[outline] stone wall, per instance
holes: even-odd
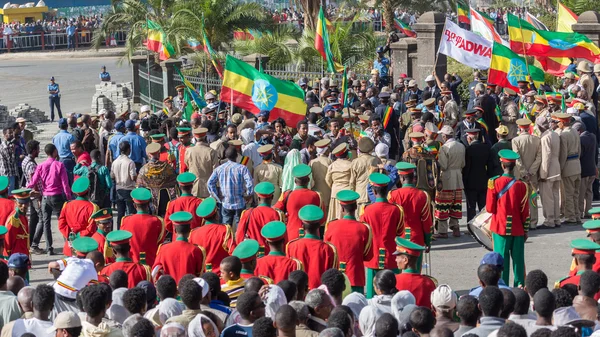
[[[133,93],[132,82],[122,83],[124,84],[118,84],[114,82],[103,82],[96,85],[96,92],[92,98],[91,111],[93,113],[97,113],[103,109],[117,113],[117,114],[126,110],[131,111],[133,104]]]

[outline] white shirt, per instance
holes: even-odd
[[[111,168],[111,178],[115,179],[116,185],[116,189],[131,190],[135,189],[135,182],[134,178],[137,174],[135,164],[127,155],[120,154],[118,158],[112,163]]]
[[[30,319],[20,319],[16,320],[12,330],[12,337],[19,337],[25,333],[31,333],[38,337],[54,337],[55,333],[54,332],[50,332],[46,331],[54,325],[51,321],[45,321],[35,318]]]

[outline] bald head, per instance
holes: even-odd
[[[35,287],[31,286],[25,286],[25,287],[21,289],[18,293],[17,298],[19,304],[23,312],[32,312],[33,310],[32,299],[33,301],[33,296],[35,292]]]
[[[7,290],[12,292],[15,296],[17,296],[20,290],[25,287],[25,284],[24,279],[19,276],[13,276],[8,278],[7,283]]]

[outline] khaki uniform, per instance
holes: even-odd
[[[596,88],[594,88],[594,82],[590,74],[585,73],[579,78],[579,83],[582,87],[587,93],[589,98],[590,100],[593,94],[593,93]]]
[[[539,137],[525,133],[523,133],[512,140],[512,150],[519,154],[520,158],[516,162],[515,176],[517,179],[521,179],[530,186],[528,186],[530,193],[537,192],[539,175],[538,175],[541,162],[541,141]],[[538,216],[537,198],[534,198],[530,204],[530,228],[534,228],[537,226]],[[529,181],[524,178],[529,174],[530,176]],[[531,195],[527,197],[531,199]]]
[[[351,189],[351,171],[352,161],[345,159],[338,159],[329,166],[326,176],[326,182],[330,188],[330,193],[331,193],[329,205],[329,209],[327,219],[327,223],[335,219],[341,219],[341,208],[336,198],[337,193],[342,190]]]
[[[504,125],[508,128],[509,132],[506,139],[510,141],[517,136],[517,130],[518,128],[516,124],[516,120],[519,119],[519,110],[517,106],[513,101],[509,101],[501,110],[502,116],[501,120],[503,125]]]
[[[217,152],[218,157],[219,161],[225,160],[224,155],[227,146],[226,142],[221,139],[219,139],[215,141],[211,143],[210,142],[210,147]]]
[[[369,200],[367,192],[367,185],[369,181],[369,175],[377,165],[382,164],[380,159],[369,154],[360,153],[358,157],[352,161],[351,170],[351,176],[350,180],[351,184],[350,189],[356,191],[360,196],[357,201],[360,209],[362,205],[369,203]]]
[[[312,190],[319,192],[322,197],[322,201],[324,205],[325,212],[327,212],[331,195],[331,190],[330,186],[326,183],[326,177],[329,167],[333,162],[328,156],[318,155],[316,158],[311,160],[309,164],[312,170],[312,176],[314,184]]]
[[[275,188],[273,197],[271,205],[274,205],[279,199],[281,192],[281,186],[283,168],[279,165],[275,163],[267,161],[263,161],[262,163],[257,166],[254,170],[253,181],[254,179],[254,186],[262,182],[269,182],[273,184]]]
[[[205,199],[210,196],[207,186],[208,184],[208,180],[212,173],[214,168],[218,166],[219,162],[217,152],[210,147],[204,142],[197,142],[195,146],[187,148],[184,157],[184,162],[188,169],[188,171],[196,175],[197,179],[194,184],[192,192],[194,196]]]
[[[542,205],[542,209],[545,220],[544,225],[549,227],[553,227],[560,224],[560,201],[559,196],[561,176],[561,169],[559,161],[560,145],[560,138],[558,134],[551,130],[547,130],[541,136],[541,163],[539,173],[539,188]]]
[[[252,159],[249,157],[244,156],[238,153],[238,155],[236,161],[238,163],[242,164],[242,160],[247,160],[247,162],[245,164],[249,171],[252,176],[254,175],[254,167]]]
[[[581,222],[581,212],[579,212],[579,196],[581,167],[579,158],[580,152],[580,138],[578,133],[569,127],[565,127],[559,134],[560,140],[560,148],[559,159],[561,170],[562,185],[564,192],[564,197],[561,206],[565,218],[565,222]]]
[[[456,140],[452,139],[443,144],[439,151],[438,158],[438,163],[440,170],[440,179],[442,186],[442,191],[436,193],[436,209],[434,213],[435,218],[439,220],[438,225],[438,232],[445,235],[448,231],[448,219],[452,228],[458,226],[458,222],[462,216],[462,191],[464,187],[462,175],[462,170],[465,165],[465,157],[466,149],[464,145]]]

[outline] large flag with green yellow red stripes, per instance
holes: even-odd
[[[147,20],[147,28],[148,34],[146,43],[147,49],[159,53],[160,60],[167,60],[175,55],[175,51],[172,45],[167,41],[165,32],[159,24],[151,20]]]
[[[488,82],[507,88],[507,87],[519,92],[518,81],[529,81],[529,76],[537,87],[544,83],[544,71],[533,65],[528,65],[525,59],[512,51],[511,49],[499,43],[494,42],[490,67],[488,71]]]
[[[220,96],[221,100],[256,114],[264,110],[270,111],[269,118],[269,122],[281,117],[285,120],[287,125],[295,125],[305,118],[307,106],[304,100],[304,92],[298,85],[290,81],[281,80],[259,71],[246,63],[227,54],[221,94]]]
[[[318,51],[321,56],[326,62],[327,70],[329,73],[333,73],[342,72],[344,68],[340,63],[336,62],[332,53],[329,38],[328,27],[328,21],[325,17],[323,7],[321,7],[316,27],[314,47]]]
[[[457,11],[458,21],[459,23],[470,24],[470,8],[469,1],[467,0],[458,0],[457,3]]]

